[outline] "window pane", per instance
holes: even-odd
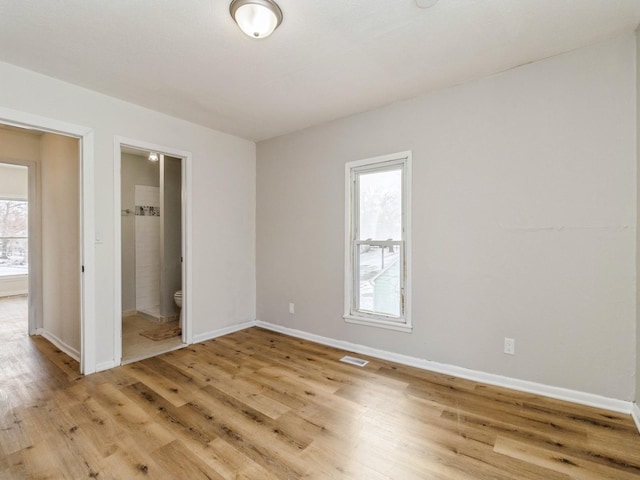
[[[26,201],[4,200],[0,200],[0,276],[28,274],[28,242],[27,238],[28,230],[28,214]]]
[[[398,169],[369,173],[360,173],[359,178],[359,215],[360,223],[359,228],[360,236],[359,240],[371,239],[376,240],[402,240],[402,226],[402,170]]]
[[[400,259],[399,246],[387,247],[360,245],[359,250],[359,290],[358,294],[359,304],[359,310],[395,316],[400,317]]]

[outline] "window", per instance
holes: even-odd
[[[17,200],[10,200],[0,199],[0,276],[24,275],[28,274],[28,210],[27,201]]]
[[[411,152],[400,153],[346,163],[346,197],[345,312],[344,317],[347,322],[369,325],[410,332],[410,182]]]

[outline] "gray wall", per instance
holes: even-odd
[[[636,366],[635,311],[636,134],[635,129],[635,36],[626,36],[514,69],[498,75],[261,143],[257,146],[257,319],[309,332],[437,362],[632,401]],[[345,323],[342,318],[344,286],[344,166],[346,162],[409,149],[413,151],[413,330],[411,334]],[[516,356],[502,354],[504,337],[516,338]],[[288,314],[288,302],[296,303],[295,315]]]
[[[121,156],[121,208],[132,210],[130,214],[121,217],[122,272],[122,312],[136,311],[135,255],[135,184],[159,187],[160,183],[160,175],[159,162],[150,162],[146,157],[124,153]]]
[[[181,223],[182,194],[181,171],[181,159],[164,156],[163,177],[161,192],[161,236],[161,249],[163,260],[161,266],[161,289],[160,308],[161,316],[165,317],[176,315],[180,312],[174,302],[174,293],[182,288],[182,271],[181,256],[182,252]]]

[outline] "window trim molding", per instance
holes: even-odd
[[[412,316],[411,247],[411,238],[412,234],[411,217],[412,151],[409,150],[395,153],[345,163],[345,230],[344,259],[344,311],[343,318],[347,323],[377,327],[408,333],[412,332]],[[404,300],[403,321],[386,320],[379,318],[352,313],[352,302],[354,291],[354,276],[352,270],[354,252],[353,247],[353,223],[352,214],[355,198],[356,189],[352,188],[353,172],[368,167],[376,168],[377,167],[382,167],[403,164],[403,196],[402,201],[404,232],[403,236],[404,246]]]

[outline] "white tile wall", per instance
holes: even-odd
[[[150,312],[159,309],[160,299],[160,229],[161,221],[159,216],[143,216],[135,215],[135,249],[136,283],[136,310]],[[135,206],[160,206],[160,191],[159,187],[135,185]]]

